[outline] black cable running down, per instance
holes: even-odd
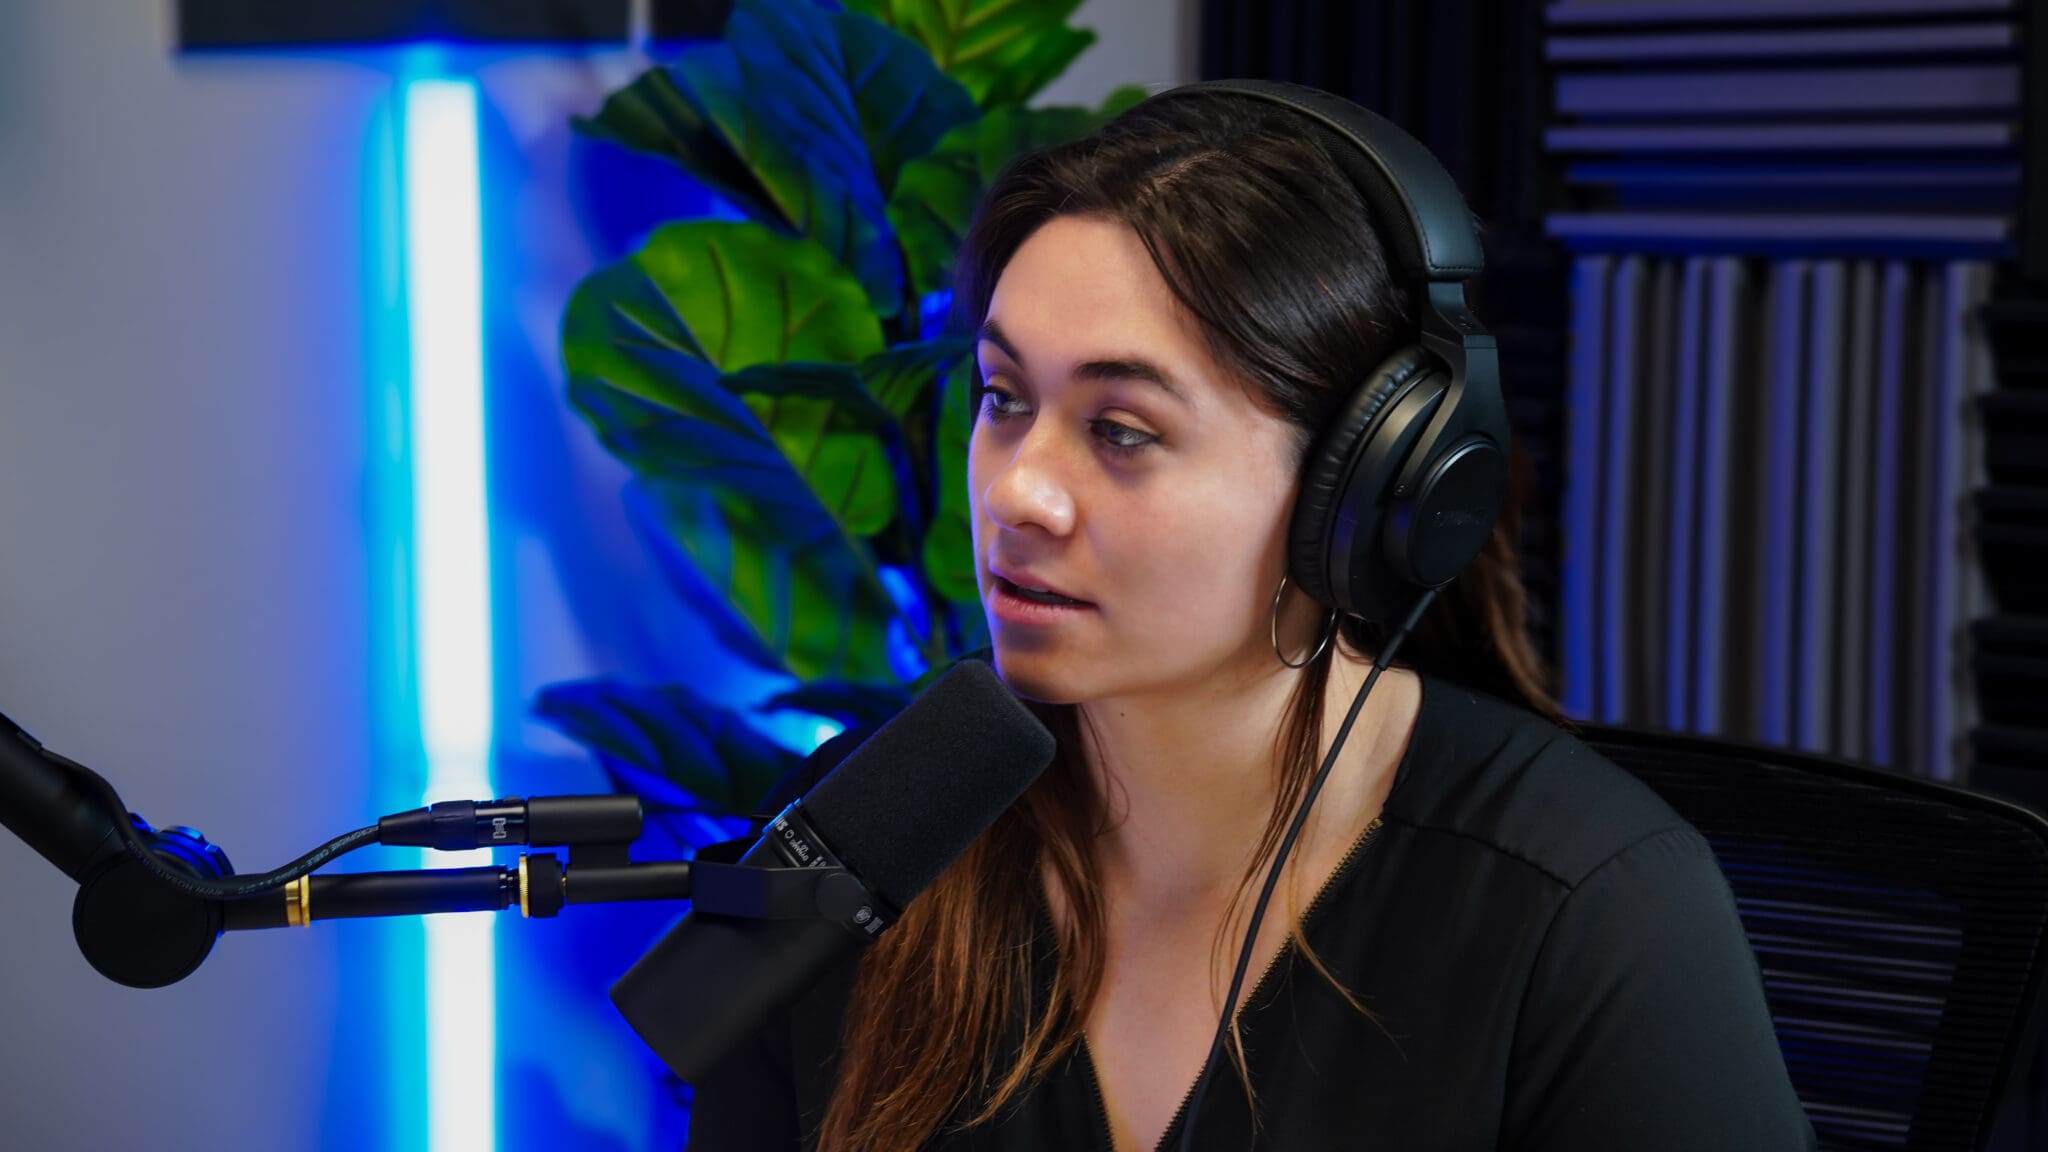
[[[1382,671],[1390,664],[1402,643],[1437,594],[1437,589],[1427,589],[1384,645],[1347,714],[1319,770],[1311,782],[1277,850],[1254,908],[1207,1059],[1189,1097],[1179,1145],[1180,1152],[1190,1152],[1201,1101],[1221,1054],[1266,908],[1280,878],[1282,867],[1364,703]]]

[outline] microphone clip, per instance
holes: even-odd
[[[896,915],[848,870],[832,864],[772,868],[708,861],[700,857],[691,864],[692,908],[697,915],[760,920],[827,920],[864,941],[881,932]]]

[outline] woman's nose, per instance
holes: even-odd
[[[1067,480],[1063,446],[1056,444],[1041,423],[1018,441],[1008,458],[992,462],[994,468],[984,479],[983,498],[989,514],[1000,526],[1013,531],[1035,526],[1055,536],[1063,536],[1072,529],[1076,512],[1072,489]]]

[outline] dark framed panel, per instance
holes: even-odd
[[[379,44],[438,39],[474,43],[623,43],[629,34],[628,0],[295,0],[177,0],[177,46],[184,51]]]
[[[650,36],[656,41],[683,41],[712,38],[720,34],[734,5],[734,0],[652,0],[650,15]]]

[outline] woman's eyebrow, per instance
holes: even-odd
[[[1164,371],[1149,361],[1134,357],[1087,361],[1077,366],[1074,373],[1075,378],[1088,381],[1135,381],[1153,384],[1184,405],[1192,404],[1186,392]],[[986,341],[993,344],[1021,368],[1029,369],[1025,361],[994,320],[986,320],[977,332],[977,342]]]
[[[1148,361],[1133,358],[1086,361],[1075,369],[1077,379],[1096,381],[1126,380],[1150,383],[1157,386],[1183,405],[1191,404],[1185,392],[1162,370]]]
[[[978,331],[976,339],[977,343],[985,341],[995,344],[1002,352],[1021,367],[1025,366],[1024,358],[1018,354],[1015,348],[993,319],[983,321]]]

